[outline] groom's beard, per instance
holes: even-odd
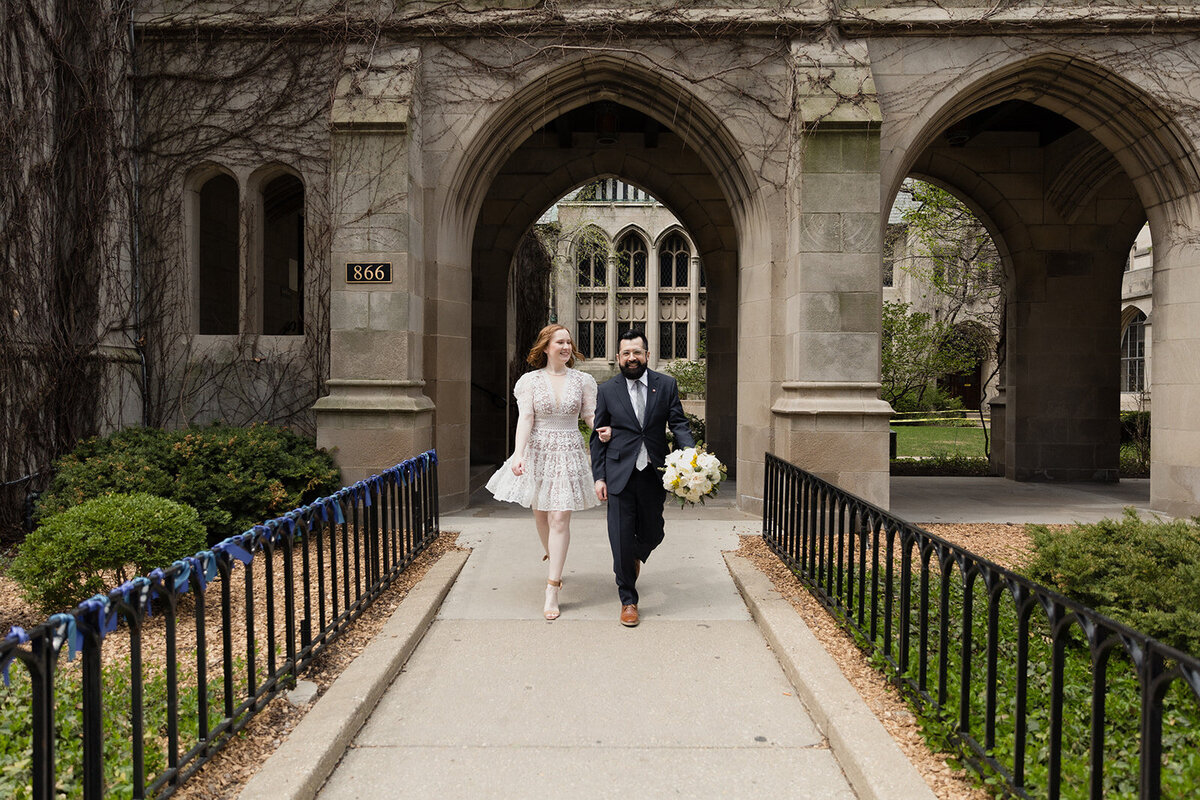
[[[631,364],[621,364],[620,369],[623,376],[630,380],[639,380],[646,370],[646,364],[638,362],[635,366]]]

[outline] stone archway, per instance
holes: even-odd
[[[1151,95],[1097,64],[1049,52],[982,74],[969,69],[884,141],[892,162],[882,178],[893,187],[908,173],[929,177],[969,200],[996,229],[1008,277],[1007,354],[1003,396],[994,408],[996,446],[1003,475],[1019,480],[1116,480],[1119,461],[1119,388],[1120,280],[1129,247],[1144,221],[1178,245],[1156,254],[1155,271],[1183,278],[1160,299],[1168,304],[1186,302],[1187,285],[1199,282],[1200,255],[1194,243],[1181,243],[1178,231],[1195,229],[1194,197],[1200,177],[1183,133]],[[1151,503],[1162,509],[1193,507],[1200,482],[1200,460],[1174,445],[1176,437],[1200,434],[1194,415],[1184,412],[1183,393],[1196,390],[1186,375],[1194,371],[1194,346],[1179,348],[1161,387],[1169,403],[1153,420],[1157,433]],[[1164,340],[1195,339],[1177,316],[1171,330],[1154,332]]]
[[[513,345],[509,334],[507,293],[509,270],[520,239],[542,212],[565,192],[596,176],[618,175],[645,188],[672,210],[693,236],[708,277],[709,444],[737,471],[738,380],[739,262],[747,248],[737,233],[753,213],[747,177],[736,147],[720,122],[692,97],[685,101],[693,113],[668,119],[663,108],[677,109],[685,92],[635,64],[607,57],[595,57],[563,67],[535,83],[537,91],[520,92],[497,113],[476,141],[482,143],[460,161],[457,176],[463,191],[451,194],[453,212],[442,219],[468,225],[470,252],[464,252],[458,239],[457,253],[469,266],[469,296],[460,290],[435,300],[434,308],[469,302],[469,337],[433,335],[430,345],[434,353],[457,352],[471,365],[469,373],[451,376],[443,370],[429,370],[428,392],[439,408],[452,408],[470,418],[469,434],[461,437],[460,416],[434,422],[440,452],[449,449],[451,461],[468,470],[471,460],[495,463],[506,454],[504,411],[490,403],[470,402],[472,383],[486,394],[508,396],[507,364]],[[611,144],[599,144],[585,122],[596,101],[618,105],[631,123]]]

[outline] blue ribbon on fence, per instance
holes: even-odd
[[[390,479],[396,483],[419,474],[438,462],[436,450],[430,450],[385,470],[383,476],[375,475],[299,509],[214,545],[211,550],[204,550],[173,563],[179,569],[173,578],[173,592],[180,593],[188,589],[190,575],[195,572],[202,591],[218,576],[217,559],[221,557],[247,565],[252,562],[254,548],[261,547],[264,540],[277,541],[279,525],[286,525],[290,534],[294,536],[297,520],[311,522],[314,513],[327,523],[332,509],[333,524],[345,524],[346,520],[340,501],[346,496],[356,503],[360,494],[366,507],[372,506],[372,490],[382,491],[380,484],[383,479]],[[62,613],[51,616],[47,622],[53,629],[54,652],[58,653],[64,643],[68,646],[68,659],[72,660],[83,644],[83,635],[78,626],[79,616],[95,614],[95,627],[101,640],[118,627],[119,617],[116,603],[108,595],[98,594],[79,604],[75,613]],[[152,601],[156,585],[166,590],[166,571],[157,567],[145,577],[137,577],[116,588],[127,605],[143,608],[147,616],[152,615]],[[0,670],[5,686],[9,686],[9,668],[16,654],[15,648],[0,658]],[[29,635],[21,628],[15,625],[6,636],[4,641],[29,642]],[[1188,674],[1187,679],[1194,684],[1196,676]],[[131,595],[137,592],[135,602],[131,602]]]
[[[237,537],[232,537],[221,542],[213,546],[213,551],[218,554],[224,556],[229,559],[239,561],[246,566],[253,560],[253,554],[242,545],[247,535],[252,535],[251,531],[241,535],[242,543],[236,542]]]
[[[79,610],[85,614],[96,614],[95,627],[101,640],[109,633],[117,629],[118,621],[117,607],[106,594],[97,594],[79,604]]]
[[[16,649],[14,648],[0,658],[0,671],[5,687],[10,687],[10,678],[9,669],[12,661],[16,655]],[[29,637],[23,628],[14,625],[5,637],[6,641],[15,641],[18,645],[29,642]]]
[[[149,602],[151,585],[150,578],[139,576],[125,582],[117,590],[126,604],[137,609],[144,609],[146,614],[150,616],[150,606]],[[131,598],[136,592],[136,597]]]
[[[47,622],[54,628],[52,644],[55,653],[59,652],[64,643],[68,646],[68,661],[73,660],[77,651],[82,647],[82,635],[77,628],[77,620],[74,614],[64,613],[59,613],[51,616]]]

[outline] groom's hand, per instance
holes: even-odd
[[[599,501],[604,502],[607,500],[607,488],[606,481],[602,480],[597,480],[595,483],[595,490],[596,496]]]

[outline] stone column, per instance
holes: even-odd
[[[879,109],[872,101],[854,106],[837,98],[859,95],[875,97],[865,49],[848,44],[844,52],[824,55],[821,64],[798,73],[798,142],[796,188],[789,214],[789,250],[786,268],[779,274],[782,329],[775,351],[783,366],[783,379],[775,391],[772,409],[775,454],[885,508],[889,501],[888,429],[891,407],[879,398],[881,307],[881,209],[879,165]]]
[[[410,110],[416,50],[398,49],[375,51],[365,71],[343,73],[332,108],[332,221],[330,309],[330,392],[315,403],[318,445],[332,451],[347,482],[358,480],[430,448],[433,443],[433,403],[423,392],[421,340],[423,295],[420,270],[410,257],[410,237],[416,224],[409,195],[411,182]],[[347,263],[391,264],[391,283],[353,283],[347,280]]]
[[[651,270],[652,264],[647,250],[646,280],[647,296],[647,305],[645,330],[647,338],[647,345],[650,351],[648,358],[648,364],[653,369],[659,369],[660,353],[660,334],[659,323],[661,319],[660,298],[660,281],[657,266]]]
[[[1155,360],[1151,422],[1151,507],[1177,517],[1200,514],[1200,416],[1196,412],[1196,399],[1200,394],[1200,374],[1195,367],[1200,361],[1200,337],[1197,333],[1196,321],[1200,312],[1200,255],[1191,238],[1198,225],[1197,213],[1180,207],[1173,225],[1169,222],[1155,226],[1153,338]]]
[[[617,296],[617,278],[616,259],[614,255],[610,254],[607,259],[607,304],[606,345],[606,358],[610,365],[616,364],[619,330],[621,324],[618,319]]]
[[[699,356],[700,310],[700,261],[698,257],[690,257],[689,262],[689,268],[688,279],[689,283],[688,326],[688,352],[687,356],[689,360],[697,360]]]

